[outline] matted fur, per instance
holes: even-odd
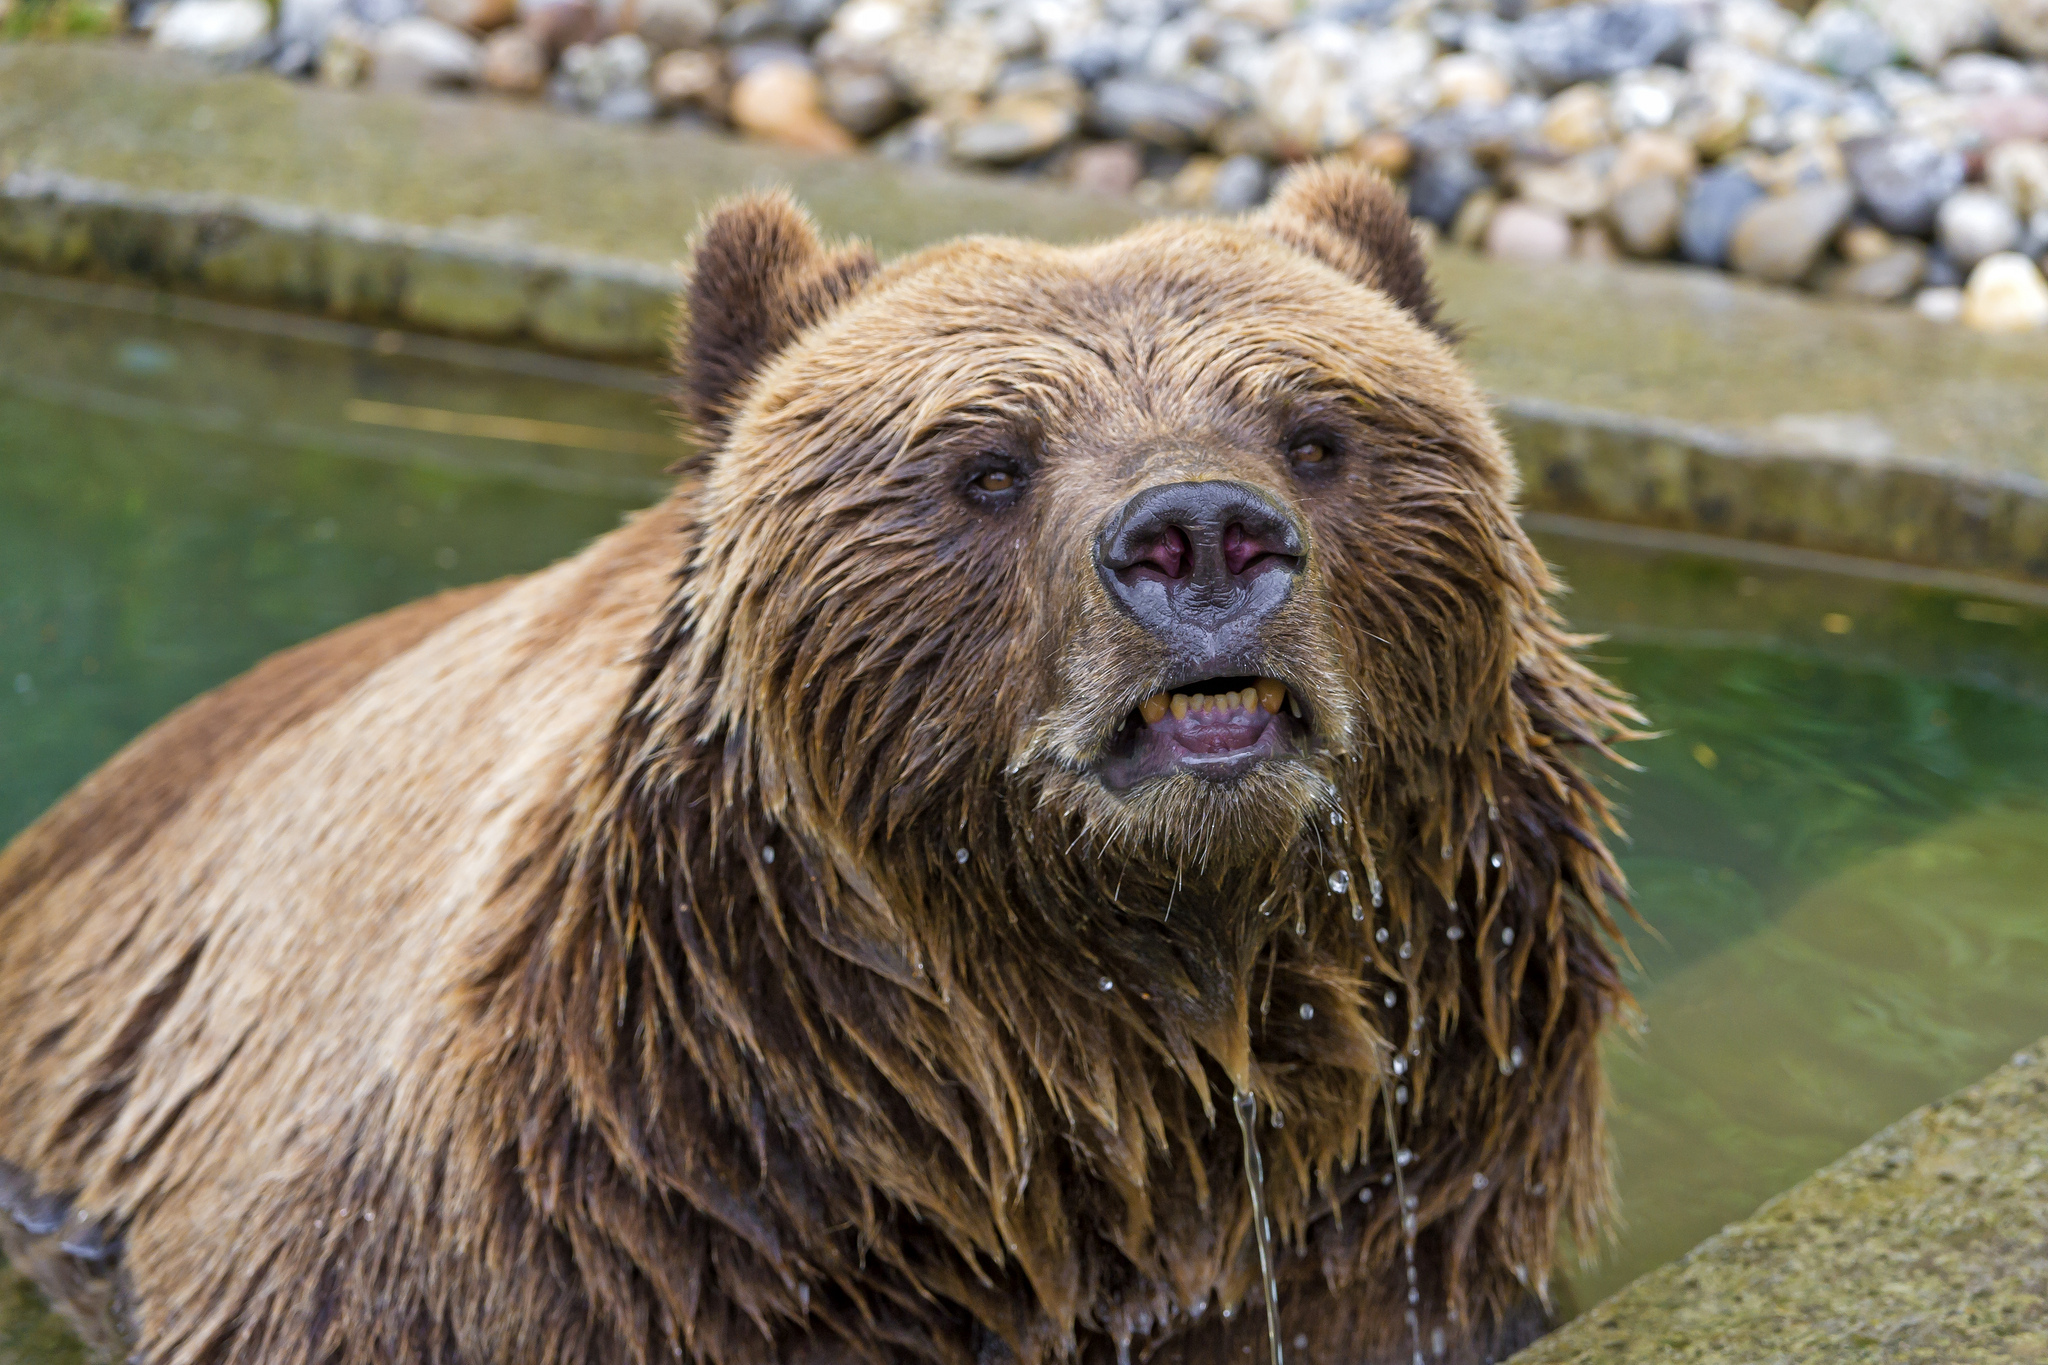
[[[1383,183],[1355,172],[1312,171],[1247,220],[1163,222],[1087,249],[970,238],[879,269],[861,248],[828,251],[787,199],[761,195],[721,209],[702,238],[681,359],[687,402],[716,447],[661,505],[542,574],[412,606],[278,657],[141,738],[0,856],[0,1192],[7,1249],[84,1312],[100,1312],[81,1277],[115,1286],[117,1328],[147,1362],[995,1361],[1229,1359],[1263,1336],[1232,1092],[1259,1097],[1286,1333],[1301,1360],[1405,1359],[1410,1333],[1394,1160],[1415,1203],[1420,1325],[1465,1359],[1503,1346],[1550,1267],[1560,1215],[1590,1245],[1608,1206],[1597,1036],[1627,1000],[1614,966],[1604,803],[1570,757],[1621,734],[1634,716],[1577,661],[1546,600],[1555,585],[1513,519],[1514,470],[1480,396],[1444,342],[1406,219]],[[1088,771],[1121,716],[1162,682],[1160,647],[1110,604],[1091,566],[1095,527],[1127,495],[1161,480],[1246,481],[1302,520],[1309,546],[1297,589],[1260,644],[1317,718],[1314,753],[1221,787],[1178,777],[1113,796]],[[1023,491],[1003,507],[976,503],[964,479],[990,457],[1017,469]],[[1312,479],[1291,474],[1283,450],[1305,423],[1341,454]]]

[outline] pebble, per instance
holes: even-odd
[[[253,50],[267,38],[271,25],[270,9],[260,0],[176,0],[160,12],[151,36],[153,47],[216,58],[233,57]]]
[[[1076,110],[1070,106],[1037,96],[1001,96],[980,113],[953,128],[951,147],[954,157],[966,162],[990,165],[1009,165],[1046,153],[1070,138],[1079,124]]]
[[[650,89],[659,109],[666,111],[694,109],[722,117],[725,110],[727,90],[722,64],[712,54],[694,50],[679,50],[664,54],[655,62],[650,79]]]
[[[1607,207],[1609,197],[1605,177],[1584,159],[1555,166],[1527,163],[1514,167],[1508,178],[1521,199],[1537,206],[1552,209],[1569,219],[1578,220],[1596,216]]]
[[[2012,251],[1987,256],[1973,268],[1963,292],[1960,320],[1971,329],[1989,333],[2005,333],[2030,331],[2048,327],[2048,282],[2034,262]]]
[[[1606,93],[1599,85],[1581,84],[1560,92],[1546,105],[1541,126],[1541,134],[1545,143],[1556,152],[1568,155],[1607,145],[1611,141],[1610,102]]]
[[[1963,182],[1966,164],[1962,155],[1927,138],[1906,133],[1859,138],[1842,147],[1847,172],[1863,204],[1879,224],[1893,233],[1923,236],[1931,231],[1938,208]]]
[[[1827,279],[1827,290],[1837,296],[1875,302],[1892,302],[1903,298],[1919,286],[1925,274],[1928,250],[1918,241],[1906,240],[1897,243],[1879,255],[1850,263]]]
[[[2033,141],[2011,141],[1993,148],[1985,157],[1985,179],[1989,187],[2003,199],[2018,215],[2028,216],[2048,208],[2048,143]]]
[[[1937,238],[1944,251],[1964,270],[1969,270],[1988,257],[2011,250],[2018,243],[2021,233],[2021,222],[2011,205],[1997,194],[1981,189],[1963,189],[1942,204],[1937,216]]]
[[[1513,93],[1510,79],[1497,63],[1484,56],[1467,53],[1457,53],[1440,58],[1430,72],[1436,91],[1435,105],[1439,108],[1493,107],[1503,103]]]
[[[2048,0],[1988,0],[2001,39],[2011,48],[2033,58],[2048,59]]]
[[[547,54],[538,41],[522,28],[509,28],[494,33],[484,42],[481,54],[479,78],[484,87],[505,94],[527,96],[539,94],[545,87],[548,73]]]
[[[635,34],[622,32],[595,44],[575,44],[563,54],[558,79],[565,95],[579,105],[613,121],[633,121],[633,116],[649,117],[653,110],[653,96],[645,90],[653,59],[646,43]]]
[[[1738,273],[1772,283],[1791,284],[1810,275],[1827,243],[1837,234],[1853,206],[1854,196],[1847,184],[1835,182],[1810,185],[1756,202],[1742,217],[1728,245],[1729,262]]]
[[[1690,143],[1672,134],[1653,131],[1636,131],[1624,139],[1608,172],[1610,188],[1617,193],[1642,180],[1654,177],[1668,178],[1682,184],[1688,183],[1698,170],[1698,155]]]
[[[901,89],[885,71],[852,64],[833,64],[825,68],[821,76],[823,103],[832,119],[857,137],[871,137],[899,121],[907,108]]]
[[[1130,193],[1143,175],[1143,155],[1136,146],[1127,142],[1108,142],[1077,148],[1070,163],[1069,180],[1076,189],[1101,195],[1120,196]]]
[[[1226,159],[1218,166],[1209,188],[1208,198],[1209,206],[1218,211],[1227,213],[1247,211],[1264,203],[1271,179],[1264,161],[1256,155],[1240,154]]]
[[[1169,149],[1182,149],[1204,142],[1226,114],[1227,106],[1218,98],[1185,85],[1149,80],[1118,78],[1105,81],[1095,90],[1088,118],[1093,129],[1106,137],[1133,139]]]
[[[1619,0],[1615,3],[1581,3],[1534,13],[1515,26],[1513,42],[1521,62],[1539,81],[1554,90],[1583,81],[1607,78],[1679,55],[1689,35],[1685,14],[1677,5],[1644,0]]]
[[[1823,4],[1814,10],[1803,27],[1788,36],[1782,54],[1791,61],[1824,70],[1849,80],[1860,80],[1896,59],[1899,47],[1889,32],[1866,11],[1844,4]]]
[[[1685,259],[1697,264],[1721,266],[1727,263],[1730,243],[1739,222],[1766,193],[1743,167],[1732,165],[1708,170],[1694,180],[1681,217],[1678,234],[1680,250]]]
[[[1959,287],[1944,285],[1923,288],[1914,296],[1913,307],[1917,313],[1928,320],[1940,323],[1954,323],[1960,319],[1963,303],[1963,292]]]
[[[1468,197],[1491,182],[1469,153],[1460,149],[1419,157],[1412,170],[1408,184],[1408,201],[1412,213],[1447,232]]]
[[[1563,215],[1552,210],[1517,201],[1509,201],[1494,212],[1485,232],[1484,247],[1487,254],[1495,258],[1529,264],[1545,264],[1563,260],[1571,254],[1573,239],[1572,227]]]
[[[1679,182],[1673,176],[1652,175],[1635,182],[1616,193],[1609,207],[1609,217],[1623,249],[1633,256],[1655,259],[1668,256],[1676,244],[1685,201]]]
[[[655,54],[665,54],[679,50],[699,48],[712,38],[721,15],[712,0],[631,0],[624,16],[624,26],[641,38]]]
[[[423,13],[454,27],[476,33],[486,33],[511,23],[517,16],[515,0],[425,0]]]
[[[381,90],[417,90],[470,84],[481,73],[481,46],[474,38],[441,21],[423,16],[399,20],[377,32],[372,51],[370,85]]]
[[[854,146],[852,136],[822,112],[820,80],[809,67],[792,60],[772,60],[757,65],[733,82],[728,113],[736,127],[752,135],[805,150],[834,153],[849,151]]]

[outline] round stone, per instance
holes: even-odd
[[[270,9],[260,0],[176,0],[160,14],[150,38],[154,47],[212,57],[225,57],[240,54],[257,46],[269,32],[271,22]]]
[[[725,83],[722,64],[712,53],[686,49],[666,53],[655,63],[650,82],[651,92],[660,108],[671,111],[691,108],[722,114],[725,106]]]
[[[1723,166],[1707,171],[1694,180],[1683,211],[1679,229],[1679,247],[1684,258],[1697,264],[1720,266],[1727,262],[1730,241],[1740,220],[1766,193],[1746,171],[1738,166]]]
[[[846,63],[828,65],[821,74],[823,104],[833,119],[858,137],[873,137],[898,121],[907,110],[901,92],[894,80],[884,71]]]
[[[2009,251],[2018,243],[2021,233],[2021,223],[2012,206],[1997,194],[1982,189],[1966,189],[1956,193],[1941,205],[1937,215],[1937,237],[1944,251],[1963,269],[1968,270],[1992,255]]]
[[[516,0],[426,0],[423,12],[452,26],[475,33],[485,33],[502,27],[516,19]]]
[[[1757,202],[1742,217],[1729,243],[1729,260],[1736,272],[1773,283],[1788,284],[1803,280],[1813,269],[1827,243],[1837,234],[1853,205],[1853,194],[1847,185],[1838,182],[1811,185]]]
[[[1917,241],[1905,240],[1892,245],[1880,255],[1847,265],[1827,280],[1827,291],[1837,296],[1875,302],[1890,302],[1903,298],[1920,284],[1925,274],[1927,248]]]
[[[1143,174],[1143,158],[1138,148],[1129,142],[1109,142],[1082,147],[1073,153],[1069,171],[1070,182],[1076,189],[1101,195],[1121,196],[1131,192]]]
[[[1988,0],[2001,38],[2010,47],[2033,58],[2048,58],[2048,0]]]
[[[1960,321],[1974,330],[1992,333],[2031,332],[2048,326],[2048,282],[2034,262],[2012,251],[1987,256],[1972,270],[1964,290]]]
[[[480,44],[470,36],[436,19],[416,17],[403,19],[378,31],[374,41],[371,75],[372,87],[388,90],[415,90],[468,84],[480,74],[482,57]]]
[[[1557,89],[1583,81],[1606,79],[1680,55],[1689,40],[1688,20],[1680,6],[1649,0],[1615,0],[1611,3],[1583,3],[1538,11],[1513,27],[1513,44],[1523,66],[1548,89]]]
[[[1924,237],[1931,231],[1938,207],[1962,185],[1966,166],[1960,153],[1920,136],[1893,133],[1853,140],[1842,147],[1846,168],[1859,197],[1879,224],[1893,233]]]
[[[2048,208],[2048,142],[2017,140],[1998,145],[1988,153],[1985,160],[1985,177],[1989,187],[2023,218]]]
[[[486,88],[505,94],[528,96],[538,94],[544,88],[548,72],[547,57],[539,42],[523,29],[513,28],[495,32],[483,44],[479,79]]]
[[[720,17],[719,8],[710,0],[634,0],[629,13],[629,26],[656,54],[701,47],[711,39]]]
[[[970,163],[993,165],[1015,164],[1053,149],[1073,134],[1079,121],[1074,109],[1031,96],[1012,96],[995,99],[982,113],[957,125],[952,131],[951,150],[956,159]]]
[[[1436,104],[1438,108],[1493,107],[1503,103],[1513,91],[1510,81],[1498,64],[1486,57],[1469,53],[1456,53],[1438,59],[1430,73],[1436,92]]]
[[[1618,192],[1609,207],[1609,216],[1622,248],[1632,255],[1652,259],[1668,256],[1677,242],[1678,229],[1684,207],[1684,196],[1677,180],[1669,176],[1655,175],[1637,181]]]
[[[1546,144],[1559,153],[1568,155],[1607,145],[1611,139],[1610,106],[1606,92],[1596,85],[1582,84],[1563,91],[1549,101],[1544,111],[1541,133]]]
[[[734,82],[729,105],[731,119],[741,130],[762,138],[811,151],[838,152],[852,150],[852,137],[822,112],[820,83],[815,73],[807,67],[791,60],[776,60],[758,65]]]
[[[1546,264],[1566,259],[1572,251],[1573,235],[1569,221],[1556,211],[1518,201],[1504,203],[1494,214],[1485,232],[1485,252],[1493,258],[1531,264]]]
[[[1187,85],[1164,81],[1114,78],[1095,87],[1089,120],[1095,131],[1108,138],[1126,138],[1175,151],[1205,143],[1229,109],[1220,99]]]
[[[1247,154],[1240,154],[1225,159],[1217,168],[1208,193],[1209,205],[1217,211],[1229,213],[1246,211],[1255,208],[1265,200],[1269,186],[1269,171],[1263,159]]]
[[[1449,150],[1418,158],[1408,183],[1410,213],[1448,231],[1468,197],[1488,183],[1488,178],[1467,151]]]
[[[1917,313],[1931,321],[1947,324],[1956,322],[1960,317],[1963,301],[1963,291],[1957,287],[1944,285],[1924,288],[1914,297],[1913,308]]]

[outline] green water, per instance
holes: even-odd
[[[1632,747],[1641,771],[1611,775],[1632,838],[1622,857],[1655,933],[1632,934],[1649,1033],[1611,1048],[1626,1235],[1567,1288],[1583,1304],[1685,1249],[1917,1105],[1977,1078],[2048,1027],[2048,917],[2037,909],[2048,874],[2048,613],[1907,586],[1544,536],[1543,547],[1575,586],[1566,606],[1577,625],[1609,635],[1594,652],[1667,733]],[[410,338],[172,305],[0,274],[0,839],[14,833],[129,738],[182,701],[282,647],[440,587],[525,570],[566,555],[659,492],[669,429],[653,376]],[[49,1365],[62,1356],[14,1283],[0,1279],[0,1365]]]

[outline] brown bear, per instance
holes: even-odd
[[[757,194],[714,212],[699,238],[677,363],[704,452],[661,503],[550,570],[433,597],[286,652],[177,712],[96,773],[0,857],[0,1204],[5,1250],[103,1344],[152,1365],[651,1362],[1411,1361],[1501,1356],[1533,1332],[1560,1221],[1589,1245],[1609,1202],[1597,1037],[1626,1004],[1608,907],[1621,895],[1601,794],[1576,764],[1637,723],[1623,700],[1583,666],[1546,599],[1555,585],[1516,522],[1511,458],[1441,326],[1416,237],[1393,190],[1360,170],[1308,168],[1246,218],[1161,221],[1082,249],[975,237],[881,266],[863,246],[826,247],[787,197]]]

